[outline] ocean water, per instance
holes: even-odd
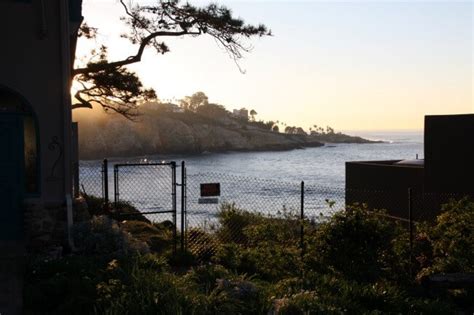
[[[328,206],[328,201],[336,201],[336,206],[344,204],[345,162],[394,159],[408,159],[423,158],[423,134],[419,132],[355,132],[351,133],[368,139],[385,141],[383,143],[361,144],[329,144],[324,147],[272,152],[240,152],[212,153],[192,156],[178,155],[152,156],[122,159],[118,158],[109,159],[109,193],[112,200],[114,195],[113,164],[144,163],[166,161],[186,162],[187,174],[187,198],[188,220],[194,225],[212,221],[219,206],[222,202],[235,203],[239,207],[260,212],[274,213],[283,209],[298,211],[301,203],[301,181],[305,181],[305,210],[313,215],[329,215],[335,206]],[[173,207],[171,183],[172,174],[169,167],[121,167],[119,173],[119,199],[128,201],[144,212],[168,210]],[[84,190],[88,193],[100,195],[102,191],[101,178],[101,161],[81,161],[80,176]],[[221,183],[221,195],[218,200],[218,204],[199,204],[201,183]],[[178,186],[177,196],[177,209],[181,204],[181,194]],[[177,167],[177,182],[181,183],[181,168]],[[151,215],[150,219],[159,220],[155,215]]]
[[[369,139],[385,141],[385,143],[363,144],[330,144],[324,147],[275,152],[254,152],[250,153],[234,152],[214,154],[206,154],[198,156],[181,156],[171,157],[177,160],[185,160],[187,164],[188,174],[211,172],[223,173],[281,181],[304,181],[308,183],[322,185],[328,187],[344,187],[345,161],[383,160],[388,159],[415,159],[418,153],[419,158],[423,158],[423,133],[407,132],[361,132],[356,134]]]

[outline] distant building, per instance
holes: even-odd
[[[424,160],[359,161],[346,163],[346,204],[351,204],[355,202],[366,203],[372,208],[385,209],[393,216],[407,218],[410,204],[413,220],[420,220],[433,219],[438,213],[440,204],[444,203],[452,197],[461,197],[467,195],[474,196],[474,114],[460,115],[425,116],[424,141]],[[409,188],[412,194],[409,199],[408,192]]]
[[[234,117],[235,117],[247,120],[249,119],[249,112],[246,108],[242,108],[240,109],[234,109],[233,112]]]

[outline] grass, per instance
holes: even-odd
[[[234,205],[225,205],[218,214],[219,223],[213,233],[193,228],[188,233],[189,252],[172,255],[172,225],[129,220],[117,224],[120,233],[109,223],[94,230],[113,237],[104,237],[113,248],[108,255],[96,252],[80,253],[54,261],[33,261],[28,265],[25,298],[25,314],[72,314],[81,313],[118,314],[336,314],[350,313],[361,314],[403,313],[426,314],[448,314],[463,310],[472,312],[473,293],[468,290],[448,290],[434,297],[410,275],[410,262],[407,249],[408,239],[406,230],[376,216],[363,206],[355,206],[337,214],[327,222],[316,225],[305,222],[305,250],[302,256],[298,231],[302,222],[290,213],[280,217],[270,217],[242,210]],[[471,201],[465,199],[448,203],[436,223],[417,226],[414,250],[415,264],[411,266],[412,272],[420,278],[439,272],[472,272],[474,205]],[[115,251],[125,244],[131,248],[139,248],[144,242],[149,251]],[[110,240],[120,242],[119,246],[111,244]],[[125,240],[115,235],[128,235]]]

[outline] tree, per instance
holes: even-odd
[[[108,70],[104,70],[93,72],[82,73],[76,76],[76,80],[81,85],[82,89],[76,91],[74,96],[78,103],[73,104],[71,108],[92,108],[92,103],[96,103],[102,106],[105,111],[111,110],[119,113],[130,119],[137,115],[138,105],[147,101],[156,100],[156,95],[154,89],[145,89],[137,75],[124,67],[116,67]],[[97,59],[97,64],[107,64],[107,48],[102,46],[99,53],[94,52],[92,61]]]
[[[124,9],[125,15],[122,19],[130,29],[122,37],[129,39],[131,43],[138,46],[135,54],[122,60],[114,61],[109,61],[107,57],[107,47],[102,46],[98,52],[94,52],[84,66],[73,70],[71,81],[75,79],[81,87],[74,95],[77,103],[73,104],[73,108],[92,108],[92,103],[100,104],[106,110],[112,110],[121,114],[128,118],[133,118],[137,113],[138,104],[157,96],[152,89],[145,89],[137,74],[123,67],[140,61],[146,48],[153,48],[156,53],[163,54],[169,52],[169,48],[161,38],[173,37],[210,35],[222,47],[236,63],[242,57],[243,53],[251,51],[251,47],[244,44],[243,40],[255,36],[270,36],[271,32],[263,25],[254,26],[246,24],[242,19],[233,17],[231,10],[223,6],[213,4],[203,7],[197,7],[187,3],[181,5],[179,0],[161,0],[155,5],[127,5],[124,0],[118,0]],[[78,33],[78,37],[91,38],[95,36],[96,29],[83,24]]]
[[[274,132],[278,132],[277,133],[279,132],[279,128],[278,125],[274,125],[272,128],[273,133]]]
[[[290,134],[294,134],[296,130],[296,127],[291,126],[287,126],[285,129],[285,133]]]
[[[214,119],[218,119],[227,116],[228,113],[223,105],[222,105],[210,103],[198,107],[196,111],[197,113],[210,118]]]
[[[255,117],[257,114],[257,113],[253,108],[250,112],[250,115],[252,119],[252,121],[255,121]]]
[[[307,135],[307,134],[304,130],[303,128],[299,127],[297,127],[295,131],[295,134],[300,135]]]
[[[180,100],[180,103],[183,108],[187,110],[196,111],[200,106],[207,105],[209,104],[207,95],[203,92],[197,92],[190,96],[186,96],[184,99]]]

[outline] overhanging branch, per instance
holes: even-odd
[[[202,33],[199,31],[190,31],[182,30],[184,31],[174,32],[161,31],[152,33],[143,39],[141,42],[136,55],[128,57],[124,60],[101,64],[92,64],[86,67],[82,68],[74,69],[72,73],[74,77],[75,76],[81,74],[85,74],[110,69],[116,68],[130,64],[140,62],[145,48],[151,41],[157,37],[164,36],[172,36],[195,35],[199,35]]]

